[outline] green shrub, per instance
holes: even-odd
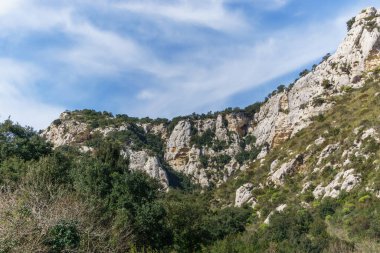
[[[311,72],[307,69],[306,69],[301,72],[299,74],[300,77],[303,77],[310,73]]]
[[[346,24],[347,24],[347,31],[350,31],[351,30],[354,23],[355,23],[355,19],[357,18],[354,17],[352,18],[349,20],[348,20]]]
[[[258,103],[255,103],[246,107],[244,110],[249,116],[253,117],[253,115],[257,113],[260,109],[262,104],[261,102],[256,102]]]
[[[14,124],[11,120],[7,120],[3,123],[0,123],[0,162],[12,156],[20,158],[27,161],[40,158],[40,157],[51,153],[51,145],[38,135],[32,128],[28,127],[23,127],[17,124]]]
[[[49,229],[46,235],[44,240],[44,244],[49,247],[49,252],[54,253],[65,252],[72,251],[78,248],[80,243],[80,237],[79,232],[75,223],[70,221],[62,221],[57,224]]]
[[[313,99],[312,104],[314,107],[318,107],[324,104],[325,102],[325,100],[324,99],[320,97],[317,97]]]
[[[58,126],[62,124],[62,123],[61,119],[57,119],[53,121],[53,125]]]
[[[365,195],[361,197],[360,197],[358,201],[361,203],[363,203],[371,199],[371,196],[369,195]]]
[[[329,80],[325,79],[324,79],[322,83],[322,87],[325,89],[329,89],[333,86],[331,82]]]
[[[350,92],[354,89],[352,87],[348,86],[342,86],[341,88],[341,92],[347,92],[345,93]]]
[[[316,210],[319,216],[320,217],[324,219],[325,217],[329,215],[333,215],[336,211],[337,209],[340,205],[335,199],[328,197],[322,200],[320,204],[317,208]]]
[[[212,142],[215,136],[215,134],[211,129],[207,129],[203,134],[199,135],[197,134],[192,136],[190,141],[192,145],[196,145],[198,147],[204,147],[206,146],[210,147],[212,146]]]
[[[208,167],[209,159],[209,157],[204,155],[200,155],[199,158],[199,160],[203,167],[206,168]]]
[[[219,152],[227,148],[228,148],[227,142],[223,140],[224,141],[221,141],[217,139],[216,139],[213,144],[212,147],[212,149],[216,151],[217,152]]]

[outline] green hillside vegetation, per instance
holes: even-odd
[[[0,227],[0,252],[121,252],[153,250],[180,252],[192,252],[223,238],[228,235],[244,231],[245,225],[250,217],[250,210],[246,208],[237,208],[215,209],[208,204],[212,196],[207,192],[202,194],[195,188],[172,190],[168,193],[163,192],[160,184],[143,173],[131,173],[128,168],[128,162],[121,156],[119,139],[107,139],[95,145],[95,156],[84,154],[68,146],[53,150],[50,145],[29,128],[24,128],[8,120],[0,125],[0,172],[1,176]]]
[[[380,190],[380,146],[371,136],[364,140],[361,149],[362,153],[357,156],[350,155],[351,164],[345,165],[341,168],[343,151],[351,149],[363,130],[372,128],[380,132],[380,84],[378,80],[370,79],[363,88],[356,90],[351,90],[344,95],[331,98],[336,105],[328,112],[315,118],[312,124],[298,133],[284,144],[272,150],[261,164],[259,160],[247,171],[216,190],[215,197],[225,205],[233,201],[236,189],[246,182],[251,182],[256,186],[267,181],[270,164],[277,159],[285,162],[299,154],[310,156],[298,170],[287,176],[283,187],[276,187],[270,184],[261,189],[257,188],[253,192],[259,203],[253,211],[253,222],[248,226],[248,230],[240,235],[230,237],[217,243],[212,248],[207,248],[206,252],[380,252],[380,200],[372,193],[367,191],[365,186],[371,186],[376,192]],[[346,169],[353,168],[362,175],[361,184],[349,193],[342,192],[336,200],[328,197],[321,200],[314,199],[311,189],[301,194],[303,183],[308,180],[314,187],[321,183],[327,185],[342,168]],[[317,172],[312,172],[317,166],[318,155],[327,145],[338,143],[340,148],[322,162],[318,167],[327,166],[324,170]],[[272,215],[270,225],[263,225],[264,219],[278,206],[285,203],[289,206],[284,212]],[[321,136],[326,139],[322,146],[311,145]],[[306,204],[300,205],[301,200]],[[259,218],[257,211],[261,214]]]
[[[370,78],[364,87],[356,90],[343,88],[345,95],[328,98],[335,104],[330,111],[313,119],[313,123],[286,142],[270,151],[264,160],[254,162],[249,169],[237,175],[218,188],[201,189],[179,173],[171,172],[172,187],[168,193],[162,189],[160,184],[143,173],[130,171],[127,160],[120,153],[125,143],[137,150],[144,148],[162,160],[164,145],[159,137],[145,133],[136,120],[127,116],[113,116],[108,113],[98,113],[90,110],[73,112],[72,116],[91,123],[92,127],[129,124],[127,129],[104,137],[94,135],[85,144],[95,149],[92,153],[84,153],[74,146],[65,146],[55,149],[30,128],[21,126],[8,120],[0,124],[0,252],[219,252],[380,252],[380,201],[374,194],[380,190],[380,146],[372,136],[361,141],[360,136],[366,130],[372,128],[380,133],[380,87],[378,78]],[[337,173],[352,168],[361,175],[361,183],[349,193],[343,191],[336,199],[329,198],[315,199],[312,190],[319,184],[325,185],[332,181]],[[270,166],[276,159],[280,165],[296,157],[301,165],[285,176],[283,186],[276,186],[268,181]],[[253,209],[247,205],[241,208],[233,207],[236,189],[249,181],[256,187],[252,192],[258,204]],[[228,143],[211,143],[213,132],[207,131],[191,140],[194,145],[214,145],[224,149]],[[317,165],[319,153],[330,144],[339,144],[339,148]],[[256,159],[259,149],[252,149],[236,156],[239,163]],[[344,164],[343,152],[352,149],[358,142],[362,143],[358,154],[349,156],[350,164]],[[210,166],[222,167],[232,158],[225,155],[212,160]],[[269,225],[263,222],[275,208],[283,204],[288,204],[283,212],[272,212]],[[254,144],[255,138],[247,137],[242,140],[241,146]],[[321,136],[325,141],[320,145],[313,144]],[[309,182],[311,186],[302,193],[304,182]],[[255,111],[260,105],[255,105],[250,110]],[[204,159],[205,167],[211,162]],[[156,120],[166,124],[172,124],[166,121]],[[324,168],[315,171],[316,167]]]

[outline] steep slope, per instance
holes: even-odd
[[[226,199],[224,194],[230,191],[230,204],[235,197],[235,190],[227,189],[231,187],[236,188],[245,183],[254,184],[247,190],[261,189],[260,192],[268,192],[285,188],[294,190],[292,196],[306,194],[306,198],[319,199],[328,197],[337,198],[343,191],[360,190],[371,193],[376,197],[380,198],[379,172],[380,167],[380,82],[378,74],[374,74],[361,89],[347,91],[344,95],[335,97],[331,100],[335,105],[323,115],[317,115],[308,127],[300,131],[292,138],[271,150],[266,157],[253,163],[250,168],[243,172],[235,179],[221,186],[217,191],[222,199]],[[241,199],[240,195],[247,195],[246,185],[236,190],[236,199]],[[252,197],[257,200],[257,196],[244,197],[248,200]]]
[[[379,37],[380,33],[378,29],[380,23],[380,19],[376,8],[369,8],[364,10],[357,16],[347,36],[338,49],[332,56],[325,59],[309,73],[305,72],[303,76],[298,80],[294,84],[291,88],[270,98],[268,102],[264,104],[259,113],[255,117],[256,126],[253,133],[257,138],[257,143],[261,144],[266,142],[275,145],[293,135],[310,123],[310,118],[331,107],[332,104],[327,101],[329,97],[341,94],[342,87],[360,87],[363,83],[363,75],[367,72],[379,66],[379,55],[380,44]]]
[[[322,62],[311,70],[303,72],[298,80],[286,88],[282,88],[275,92],[265,102],[252,105],[243,110],[228,110],[218,113],[203,115],[194,115],[176,118],[171,121],[130,118],[124,115],[113,116],[109,114],[90,111],[65,112],[42,134],[57,147],[63,145],[76,145],[84,151],[92,151],[94,139],[125,135],[134,136],[146,144],[137,146],[124,137],[124,155],[130,159],[131,167],[145,171],[152,176],[159,179],[167,188],[169,182],[168,169],[188,175],[194,182],[203,186],[220,185],[239,171],[244,171],[254,160],[263,158],[269,149],[277,146],[310,124],[313,117],[331,108],[334,103],[332,98],[342,95],[346,89],[362,87],[367,74],[377,68],[380,63],[380,48],[379,33],[380,18],[376,8],[369,8],[362,11],[355,19],[345,39],[333,55],[324,57]],[[148,152],[149,146],[146,142],[146,136],[159,136],[161,149],[156,152]]]
[[[217,253],[246,252],[310,252],[323,253],[380,252],[380,69],[379,14],[375,8],[367,8],[349,23],[349,33],[334,55],[324,57],[322,62],[310,71],[304,71],[298,80],[288,87],[279,87],[265,102],[253,104],[244,109],[230,109],[212,114],[179,117],[172,119],[141,119],[90,110],[65,112],[39,135],[29,128],[24,128],[8,120],[0,125],[0,252],[213,252]],[[204,188],[190,184],[187,177]]]
[[[349,90],[343,95],[332,98],[333,107],[324,114],[313,118],[313,123],[297,133],[292,138],[272,149],[265,158],[257,161],[248,169],[216,190],[214,198],[218,201],[217,206],[249,206],[253,208],[254,220],[249,231],[241,237],[225,240],[209,252],[256,252],[260,244],[251,237],[261,237],[269,241],[274,240],[259,229],[266,227],[277,230],[285,220],[307,213],[315,220],[322,218],[321,225],[326,226],[330,236],[352,243],[351,246],[337,245],[325,252],[379,252],[380,246],[380,175],[380,74],[379,67],[367,80],[362,88]],[[290,231],[284,232],[285,239],[273,241],[272,252],[290,252],[281,248],[282,240],[290,240]],[[301,232],[311,237],[315,236],[312,226]],[[289,224],[290,229],[299,229],[301,220],[297,226]],[[266,249],[270,246],[263,241],[262,243]],[[255,245],[254,251],[250,244]]]

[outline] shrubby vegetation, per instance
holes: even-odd
[[[347,31],[350,31],[351,30],[354,23],[355,23],[355,19],[357,18],[354,17],[352,18],[351,19],[347,21]]]
[[[151,146],[154,152],[157,141],[141,138],[138,128],[120,133],[123,138],[113,136],[93,144],[95,155],[79,153],[75,148],[64,147],[54,150],[30,128],[25,128],[8,120],[0,125],[0,158],[1,187],[4,193],[1,200],[0,217],[8,217],[6,221],[0,223],[0,252],[124,252],[133,251],[192,252],[234,233],[243,232],[252,212],[248,209],[238,208],[215,209],[208,203],[211,195],[207,193],[201,194],[194,188],[171,190],[168,194],[163,191],[160,184],[143,173],[129,171],[127,161],[121,156],[119,140],[131,140],[137,145]],[[219,156],[215,163],[226,163],[228,158]]]
[[[362,140],[360,136],[365,131],[372,128],[379,132],[379,121],[380,89],[379,82],[372,79],[363,88],[351,90],[342,96],[331,98],[335,106],[330,110],[313,118],[313,122],[309,127],[304,129],[279,147],[272,150],[263,161],[255,161],[249,169],[215,190],[215,198],[221,199],[223,205],[234,201],[235,192],[238,187],[247,182],[252,183],[255,188],[252,193],[258,203],[253,210],[253,216],[248,230],[238,235],[229,236],[204,249],[204,252],[355,252],[378,252],[380,248],[379,224],[380,200],[375,196],[380,189],[380,178],[378,169],[380,153],[380,145],[371,137]],[[342,191],[337,199],[327,198],[316,200],[312,191],[320,184],[324,187],[333,180],[338,172],[345,171],[353,168],[355,173],[360,173],[360,183],[349,193]],[[295,173],[287,175],[284,179],[284,185],[280,187],[266,186],[260,189],[260,184],[267,181],[268,175],[272,162],[278,159],[280,165],[294,158],[295,154],[304,154],[307,146],[310,156]],[[322,165],[317,165],[319,154],[327,145],[339,143],[339,148],[323,161]],[[268,214],[281,204],[288,204],[283,213],[274,214],[269,225],[262,225]],[[361,142],[360,151],[354,152],[347,157],[343,156],[343,151],[353,149],[354,143]],[[326,141],[321,145],[309,145],[322,136]],[[306,181],[311,183],[310,189],[301,194]],[[317,167],[323,167],[321,172],[312,172]],[[348,165],[342,165],[347,158],[351,161]],[[260,215],[255,215],[258,211]]]
[[[318,208],[314,211],[294,206],[286,209],[284,212],[272,214],[270,225],[261,226],[255,231],[249,233],[247,232],[237,236],[235,235],[218,242],[203,252],[216,252],[220,253],[241,252],[281,252],[285,253],[300,252],[350,252],[354,249],[353,244],[344,241],[333,237],[328,234],[326,224],[323,217],[319,215],[322,211]],[[341,251],[328,251],[329,247],[338,247],[334,245],[337,245]]]
[[[313,118],[314,122],[285,143],[269,152],[265,159],[253,162],[252,166],[216,189],[201,189],[191,184],[185,176],[170,170],[169,166],[161,161],[169,173],[173,187],[168,193],[163,191],[160,184],[145,174],[129,171],[128,162],[119,152],[126,142],[135,150],[145,149],[162,159],[163,143],[159,138],[145,133],[131,117],[119,115],[115,117],[107,113],[98,113],[90,110],[83,112],[72,112],[77,117],[82,117],[94,127],[128,123],[127,130],[109,134],[106,139],[95,133],[86,144],[94,148],[93,154],[80,153],[76,147],[63,146],[54,150],[32,128],[22,127],[8,119],[0,125],[0,252],[172,252],[343,252],[378,252],[380,241],[380,200],[375,196],[380,189],[379,161],[380,146],[373,136],[360,141],[359,135],[353,135],[354,130],[363,131],[370,128],[379,129],[380,90],[378,82],[370,82],[364,87],[357,90],[347,89],[345,95],[332,98],[336,106],[330,111]],[[310,188],[301,194],[305,177],[311,182],[313,187],[330,182],[341,168],[337,166],[343,151],[351,148],[356,141],[361,142],[361,153],[348,155],[350,168],[361,174],[361,185],[349,193],[343,192],[336,198],[315,199]],[[311,156],[293,176],[286,176],[282,188],[266,184],[271,165],[276,158],[283,162],[305,152],[307,146]],[[254,210],[250,207],[236,208],[232,206],[236,189],[246,182],[251,182],[254,186],[253,195],[257,201]],[[339,143],[341,150],[326,158],[322,172],[313,172],[317,162],[315,156],[323,147],[309,144],[321,136],[325,138],[325,145]],[[224,150],[229,143],[214,140],[213,132],[209,131],[199,134],[193,130],[191,143],[200,146],[209,146],[217,150]],[[253,149],[239,153],[235,157],[239,163],[256,158],[259,150],[252,147],[256,140],[252,137],[241,138],[242,151],[248,146]],[[200,156],[203,166],[221,168],[233,159],[227,155],[220,155],[213,158]],[[252,116],[260,110],[261,102],[241,110],[236,108],[231,110]],[[147,122],[169,124],[172,129],[182,117],[172,121],[143,119]],[[284,203],[288,205],[283,212],[271,212]],[[269,224],[262,223],[272,213]],[[314,100],[316,107],[325,102]],[[285,88],[281,85],[276,92],[282,92]],[[372,246],[363,251],[364,243]],[[60,126],[60,120],[53,123]]]

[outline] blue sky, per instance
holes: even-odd
[[[64,110],[89,108],[127,114],[131,116],[170,117],[196,112],[200,113],[238,106],[242,107],[263,99],[269,92],[280,84],[291,82],[300,70],[318,61],[324,55],[335,50],[346,34],[346,21],[367,6],[380,7],[379,1],[357,0],[151,0],[0,0],[0,121],[10,116],[14,120],[37,129],[44,128]]]

